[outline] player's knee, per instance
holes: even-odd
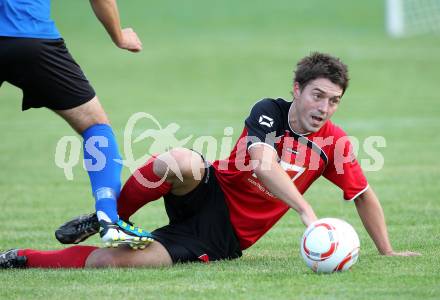
[[[64,118],[71,126],[74,130],[81,134],[86,130],[92,126],[98,124],[109,124],[108,118],[97,97],[96,96],[85,103],[73,108],[65,110],[55,110],[55,112]]]
[[[95,97],[88,102],[84,104],[78,112],[81,117],[77,119],[79,119],[82,126],[87,129],[97,124],[105,124],[110,125],[109,120],[102,106],[99,101],[96,95]]]
[[[188,149],[184,148],[175,148],[163,154],[158,156],[157,160],[154,163],[154,172],[159,176],[165,176],[166,173],[169,180],[169,177],[180,177],[178,176],[189,177],[194,176],[195,173],[199,173],[201,168],[203,167],[203,161],[200,154]]]

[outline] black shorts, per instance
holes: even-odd
[[[0,37],[0,86],[5,81],[23,90],[23,95],[22,110],[33,108],[45,107],[55,110],[63,110],[73,108],[85,103],[95,97],[95,92],[89,83],[79,66],[74,60],[68,51],[63,39],[44,39]]]
[[[229,212],[225,200],[224,195],[216,179],[214,168],[211,166],[206,168],[204,177],[198,186],[188,194],[183,196],[177,196],[170,194],[164,196],[166,211],[171,223],[152,232],[154,238],[166,248],[170,255],[174,263],[182,262],[209,261],[239,258],[242,254],[239,243],[229,218]]]

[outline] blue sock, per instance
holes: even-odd
[[[113,161],[116,159],[121,159],[118,149],[117,143],[111,127],[105,124],[96,124],[84,131],[82,135],[84,140],[83,144],[84,148],[84,163],[90,179],[93,195],[96,201],[95,206],[97,214],[99,220],[104,220],[112,223],[118,221],[117,207],[116,203],[121,189],[121,181],[120,179],[122,167],[120,163]]]

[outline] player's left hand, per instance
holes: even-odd
[[[421,256],[421,253],[417,252],[408,251],[404,251],[398,252],[392,251],[388,253],[383,254],[386,256],[400,256],[404,257],[417,256]]]
[[[132,52],[140,52],[142,49],[142,43],[136,33],[132,28],[125,28],[123,29],[122,30],[122,34],[121,41],[117,42],[115,42],[118,47],[122,49],[125,49]]]

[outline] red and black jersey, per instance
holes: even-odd
[[[289,207],[283,202],[272,194],[258,179],[254,173],[248,149],[262,143],[271,147],[278,153],[279,163],[292,179],[300,193],[304,193],[314,181],[322,175],[342,189],[345,200],[353,200],[368,188],[368,183],[357,161],[352,153],[352,147],[345,132],[330,121],[326,122],[318,132],[305,135],[301,135],[293,131],[289,124],[289,112],[293,102],[288,102],[282,99],[263,99],[254,105],[249,116],[245,121],[245,128],[227,160],[216,160],[213,164],[216,170],[216,175],[221,187],[224,192],[230,213],[230,218],[239,239],[242,250],[250,247],[286,213]]]

